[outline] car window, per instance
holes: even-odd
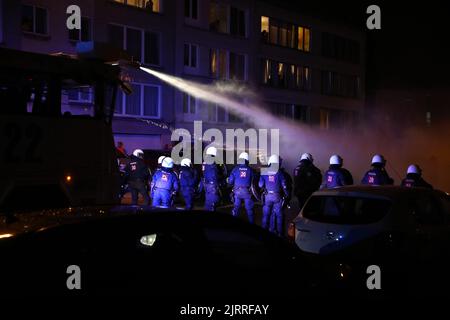
[[[446,218],[441,208],[439,201],[430,195],[420,194],[415,196],[412,200],[412,213],[415,218],[417,223],[421,225],[443,225],[447,223]]]
[[[374,223],[382,219],[389,211],[391,207],[391,201],[383,199],[376,199],[359,197],[341,196],[312,196],[303,210],[303,217],[315,221],[327,223],[342,224],[365,224]]]

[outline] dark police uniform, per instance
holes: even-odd
[[[215,163],[209,164],[204,163],[202,166],[202,171],[203,175],[202,179],[200,183],[200,190],[205,192],[205,200],[204,209],[208,211],[215,211],[216,207],[220,200],[220,189],[222,182],[223,176],[221,167]]]
[[[254,214],[253,210],[254,204],[252,197],[251,187],[254,175],[253,169],[246,164],[241,164],[234,167],[230,174],[228,178],[228,184],[233,187],[234,199],[234,207],[232,212],[233,216],[238,216],[242,200],[244,202],[249,222],[254,224]]]
[[[132,204],[135,205],[138,203],[138,193],[142,194],[144,201],[144,205],[149,205],[150,199],[146,187],[150,174],[148,169],[145,163],[142,159],[132,155],[130,159],[125,168],[128,184],[132,197]]]
[[[152,183],[152,193],[153,195],[152,204],[153,206],[169,208],[171,205],[173,194],[177,192],[179,188],[178,178],[176,174],[170,169],[162,168],[157,170],[153,176]]]
[[[382,166],[374,165],[371,170],[367,171],[361,182],[364,185],[372,185],[376,186],[385,185],[393,185],[394,181],[393,180]]]
[[[294,169],[294,192],[298,199],[299,207],[302,208],[306,201],[311,195],[311,194],[319,189],[321,185],[322,181],[322,175],[320,171],[311,161],[305,159],[300,161],[299,165]]]
[[[195,190],[198,184],[198,178],[197,171],[193,168],[185,166],[182,166],[179,173],[181,193],[184,199],[185,203],[185,210],[191,210],[193,206],[193,202]]]
[[[283,235],[284,218],[283,211],[283,198],[289,196],[289,190],[285,176],[281,170],[274,172],[270,172],[266,175],[261,175],[259,181],[259,187],[264,190],[263,212],[262,223],[262,227],[266,229],[268,228],[268,221],[270,221],[270,225],[269,230],[276,233],[281,236]],[[274,229],[276,224],[276,230]]]
[[[433,189],[433,187],[422,178],[421,175],[414,173],[411,173],[407,174],[406,178],[402,180],[401,185],[403,187],[411,187],[409,188],[416,187],[420,187],[424,188]]]
[[[353,184],[353,179],[351,173],[347,170],[342,168],[338,165],[330,165],[328,170],[325,172],[323,184],[322,184],[321,188],[327,188],[329,189]]]

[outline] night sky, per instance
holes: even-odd
[[[450,42],[449,31],[450,3],[442,1],[344,1],[325,1],[321,0],[307,1],[298,1],[276,0],[277,3],[283,2],[287,7],[295,6],[298,11],[315,16],[320,16],[326,19],[349,24],[366,31],[368,44],[367,51],[367,71],[369,90],[380,88],[404,88],[415,87],[419,88],[450,87]],[[380,6],[381,10],[382,30],[367,30],[366,25],[366,8],[372,4]]]

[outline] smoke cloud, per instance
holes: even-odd
[[[322,130],[316,127],[300,124],[291,120],[281,118],[268,112],[261,102],[257,102],[257,94],[244,87],[235,84],[221,83],[210,85],[201,84],[172,76],[146,68],[141,67],[142,70],[173,86],[186,93],[199,99],[218,104],[231,113],[243,119],[255,128],[280,130],[280,153],[288,170],[292,171],[297,164],[302,153],[307,152],[312,153],[316,164],[323,172],[328,168],[328,162],[331,155],[338,154],[344,159],[344,166],[352,173],[356,184],[360,181],[365,172],[369,169],[372,156],[377,153],[382,154],[387,160],[386,169],[397,185],[405,175],[408,165],[414,163],[419,165],[423,170],[423,177],[437,188],[446,191],[450,191],[450,149],[449,128],[444,118],[441,124],[435,124],[426,130],[412,127],[402,127],[400,123],[390,126],[382,121],[383,117],[372,117],[369,122],[361,124],[356,128],[337,130]],[[243,96],[246,101],[242,102]]]

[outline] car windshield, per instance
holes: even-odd
[[[313,196],[308,202],[303,211],[303,217],[314,221],[337,224],[367,224],[374,223],[382,219],[389,211],[391,207],[391,202],[388,200],[359,197],[339,196]]]

